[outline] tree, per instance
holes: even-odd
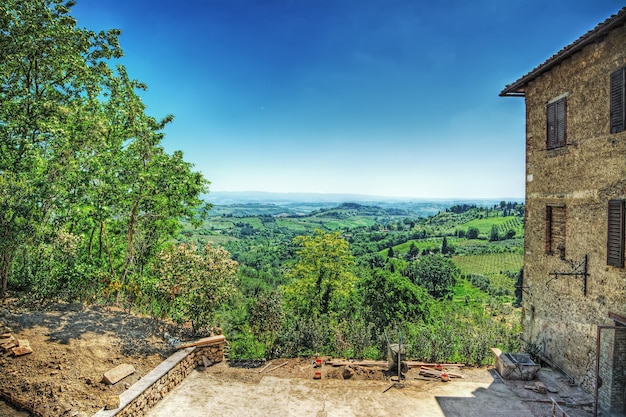
[[[394,252],[393,247],[390,246],[387,252],[387,257],[389,258],[393,258],[394,256]]]
[[[167,154],[161,145],[165,125],[173,120],[173,115],[157,120],[145,114],[145,106],[136,92],[146,86],[129,77],[124,67],[110,68],[109,60],[121,57],[117,29],[97,33],[76,27],[76,22],[69,14],[73,1],[45,0],[30,2],[8,0],[0,4],[0,177],[0,297],[4,296],[15,259],[19,256],[25,265],[44,247],[57,247],[52,244],[62,231],[77,238],[80,250],[76,271],[99,285],[112,286],[118,291],[133,286],[160,249],[180,228],[180,219],[185,218],[195,223],[206,214],[206,210],[195,210],[203,204],[198,197],[207,190],[208,182],[183,160],[182,153]],[[53,253],[49,264],[39,271],[57,271]],[[41,280],[40,276],[14,272],[21,279]]]
[[[448,243],[447,238],[448,237],[444,236],[442,242],[441,250],[441,254],[447,254],[449,251]]]
[[[101,91],[101,83],[112,74],[105,60],[120,57],[122,53],[117,40],[118,30],[96,33],[76,27],[76,21],[68,14],[73,2],[64,3],[59,0],[28,1],[6,0],[0,6],[0,135],[0,195],[13,194],[11,198],[3,199],[1,204],[11,210],[0,213],[0,229],[2,236],[0,263],[0,297],[4,296],[11,267],[16,252],[25,242],[41,236],[45,229],[58,219],[58,214],[52,215],[54,209],[71,191],[66,174],[72,170],[76,150],[81,149],[85,142],[90,140],[89,136],[81,136],[77,142],[71,132],[91,123],[91,109]]]
[[[479,235],[479,231],[477,228],[473,227],[472,227],[468,229],[467,236],[468,239],[477,239]]]
[[[284,312],[282,306],[282,297],[279,291],[271,291],[267,292],[262,292],[253,302],[250,311],[250,324],[253,332],[264,344],[266,351],[268,351],[274,343],[283,324],[284,316]]]
[[[317,229],[313,236],[299,236],[295,238],[297,260],[290,272],[292,282],[284,287],[284,291],[287,304],[297,314],[314,316],[327,314],[336,310],[343,300],[347,298],[353,288],[356,278],[352,270],[354,260],[347,241],[337,232],[327,233]]]
[[[201,248],[184,244],[167,246],[159,253],[156,269],[158,277],[156,285],[162,301],[166,302],[170,315],[179,322],[191,321],[193,329],[197,332],[211,324],[215,310],[235,293],[237,285],[237,274],[238,264],[230,258],[230,253],[223,248],[210,243]]]
[[[419,285],[427,290],[429,294],[436,298],[444,298],[449,297],[452,293],[452,289],[459,277],[460,273],[458,269],[451,260],[441,255],[430,255],[421,257],[417,260],[410,263],[404,271],[403,275],[412,280],[415,284]]]
[[[499,239],[498,227],[494,224],[491,229],[489,241],[498,241]]]
[[[373,322],[379,330],[393,324],[400,322],[414,322],[423,319],[427,316],[431,300],[426,291],[401,275],[380,269],[367,272],[357,283],[358,293],[362,299],[364,315],[367,320]]]
[[[419,249],[415,244],[415,242],[411,242],[408,253],[411,259],[412,259],[416,258],[419,254]]]

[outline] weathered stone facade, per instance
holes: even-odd
[[[524,96],[526,103],[526,207],[523,312],[522,324],[524,340],[535,345],[550,359],[590,392],[594,392],[598,326],[613,326],[617,323],[609,315],[626,317],[626,268],[607,265],[608,204],[611,199],[626,199],[626,131],[610,134],[610,75],[626,65],[626,9],[623,9],[518,81],[506,87],[501,96]],[[566,145],[550,149],[547,145],[548,126],[547,106],[564,96],[567,102],[565,119]],[[613,355],[600,370],[607,380],[626,362],[626,332],[617,332],[618,336],[605,338],[601,349],[603,355]],[[608,391],[605,379],[604,398],[599,398],[602,410],[624,410],[625,383],[622,370],[620,380]],[[560,230],[554,230],[552,214],[553,207],[564,213],[564,239],[555,251],[550,242]]]

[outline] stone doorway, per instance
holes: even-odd
[[[596,410],[595,415],[599,417],[626,417],[626,326],[616,320],[616,326],[599,326],[597,337],[596,376]]]

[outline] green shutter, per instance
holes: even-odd
[[[607,264],[613,266],[620,267],[624,267],[624,206],[625,208],[624,200],[610,200],[608,207],[608,221],[607,244]]]
[[[625,112],[626,107],[625,104],[625,68],[621,68],[611,74],[610,79],[610,132],[615,133],[623,131],[625,127],[625,121],[626,117]]]
[[[565,146],[567,142],[566,133],[566,125],[567,105],[566,96],[554,102],[548,104],[546,109],[547,129],[547,139],[546,143],[547,149],[553,149],[559,147]]]

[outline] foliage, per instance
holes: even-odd
[[[270,351],[282,327],[285,316],[283,310],[282,299],[281,295],[278,291],[262,292],[253,302],[250,311],[250,324],[252,331],[258,340],[262,342],[266,351]]]
[[[416,284],[426,289],[430,295],[436,298],[445,298],[451,296],[452,290],[459,276],[459,270],[450,259],[446,258],[441,255],[430,255],[421,257],[415,261],[409,263],[408,267],[404,270],[403,275],[409,278]]]
[[[325,315],[335,310],[350,293],[356,280],[355,276],[351,269],[354,264],[354,260],[347,241],[337,232],[327,233],[318,229],[313,236],[298,236],[293,240],[297,246],[296,253],[297,259],[289,274],[292,281],[284,287],[286,302],[290,310],[297,314],[314,316]]]
[[[157,273],[160,278],[156,285],[162,299],[168,301],[170,314],[180,323],[190,321],[195,332],[208,327],[212,322],[214,313],[218,306],[228,300],[236,290],[237,280],[237,263],[230,258],[230,254],[224,249],[210,244],[200,248],[184,244],[168,246],[158,254]]]
[[[118,40],[119,30],[95,32],[79,27],[69,13],[73,3],[51,0],[29,2],[6,0],[0,7],[0,179],[0,298],[5,294],[9,280],[18,288],[29,290],[34,298],[58,297],[69,300],[115,296],[116,302],[127,301],[131,306],[141,298],[141,291],[152,278],[147,273],[161,247],[179,232],[182,217],[195,225],[205,215],[200,197],[209,183],[184,160],[181,152],[166,153],[162,145],[163,129],[174,117],[168,116],[161,120],[148,116],[137,92],[146,86],[130,77],[123,66],[110,67],[110,62],[122,56]],[[64,235],[76,237],[71,260],[62,240]]]
[[[401,322],[420,321],[427,317],[432,301],[425,290],[399,274],[377,269],[371,272],[364,271],[357,285],[359,296],[363,304],[362,316],[369,322],[373,323],[379,329]]]

